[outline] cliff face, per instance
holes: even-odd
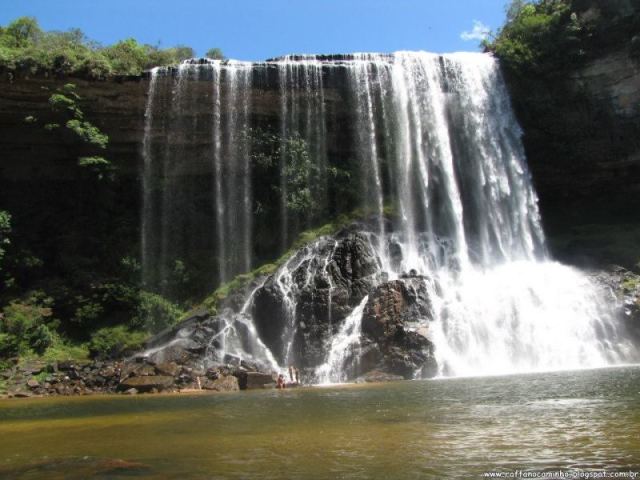
[[[138,179],[140,142],[144,126],[146,82],[142,79],[101,82],[91,82],[80,79],[18,78],[11,81],[3,76],[0,85],[0,209],[11,213],[11,244],[0,270],[0,304],[23,297],[30,291],[40,290],[55,298],[55,317],[63,320],[63,329],[70,333],[84,335],[87,330],[85,321],[96,327],[121,322],[132,316],[132,290],[124,291],[130,280],[135,281],[136,274],[124,278],[123,258],[138,258],[140,188]],[[62,117],[53,115],[47,100],[55,89],[69,82],[75,83],[82,100],[78,103],[86,119],[110,136],[109,146],[104,155],[118,168],[115,181],[97,179],[95,174],[77,165],[78,157],[87,154],[87,146],[81,144],[64,128],[48,131],[43,126],[49,122],[60,122]],[[26,116],[36,117],[37,123],[25,123]],[[95,313],[86,317],[87,308],[93,308]]]
[[[120,238],[125,251],[136,256],[138,246],[141,191],[140,172],[144,118],[149,78],[121,78],[104,81],[93,81],[5,75],[1,78],[0,99],[0,179],[0,207],[13,213],[16,233],[26,244],[36,246],[46,238],[54,242],[40,248],[39,256],[59,255],[69,245],[63,229],[87,229],[104,243]],[[564,234],[574,226],[592,223],[636,223],[640,199],[640,65],[634,44],[639,40],[625,30],[596,51],[585,64],[549,78],[530,78],[525,81],[507,77],[515,110],[524,131],[524,144],[547,230],[553,236]],[[107,156],[118,169],[118,181],[98,196],[94,185],[75,163],[83,148],[59,131],[47,132],[41,125],[55,120],[46,100],[56,88],[67,82],[76,83],[85,117],[111,137]],[[579,15],[595,17],[605,14],[613,26],[638,14],[638,7],[621,0],[611,14],[611,2],[592,0],[581,2]],[[279,104],[274,89],[257,87],[252,100],[258,125],[278,122]],[[345,126],[337,132],[347,132],[352,128],[347,105],[342,105],[338,97],[329,93],[325,98],[332,120]],[[329,142],[331,156],[348,160],[353,146],[342,138],[331,138]],[[95,256],[95,246],[81,245],[87,256]],[[107,208],[100,204],[101,195],[108,195],[111,202]],[[29,115],[38,118],[38,125],[28,124],[23,120]],[[57,243],[50,237],[60,237]]]
[[[55,117],[48,102],[49,96],[65,83],[74,83],[81,98],[80,105],[85,117],[109,135],[110,139],[107,156],[127,172],[135,172],[144,126],[144,114],[148,82],[143,78],[122,78],[105,81],[90,81],[74,78],[63,79],[20,76],[13,78],[2,76],[0,86],[0,143],[3,160],[1,165],[3,181],[23,181],[45,176],[51,180],[68,178],[74,173],[65,162],[76,157],[82,147],[56,131],[50,132],[41,127],[47,122],[60,121],[60,117]],[[38,124],[28,124],[24,118],[28,116],[33,116],[38,120]]]
[[[637,213],[640,201],[640,58],[637,54],[640,8],[637,2],[620,1],[587,0],[573,2],[573,9],[581,20],[587,20],[599,25],[593,39],[593,48],[586,54],[587,60],[581,65],[533,78],[517,78],[506,73],[516,112],[524,131],[524,143],[547,229],[553,233],[577,224],[637,221]]]

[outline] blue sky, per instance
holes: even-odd
[[[106,45],[131,36],[142,42],[168,47],[178,44],[190,45],[200,56],[210,47],[221,47],[227,57],[243,60],[260,60],[289,53],[346,53],[359,51],[388,52],[399,50],[426,50],[436,52],[447,52],[478,49],[479,38],[486,27],[496,30],[504,21],[506,0],[211,0],[0,0],[0,24],[4,25],[21,15],[36,16],[45,30],[66,30],[73,27],[81,28],[89,38]]]

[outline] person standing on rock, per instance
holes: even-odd
[[[291,365],[288,368],[290,378],[291,382],[294,382],[294,375],[295,367]]]
[[[298,371],[297,367],[293,367],[293,368],[295,375],[295,382],[298,386],[300,384],[299,377],[299,369]]]

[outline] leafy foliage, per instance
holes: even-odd
[[[571,10],[571,2],[567,0],[539,0],[535,1],[513,0],[507,10],[507,20],[505,24],[492,39],[484,42],[485,48],[498,56],[506,67],[516,73],[523,74],[530,71],[549,72],[561,65],[580,62],[585,54],[582,41],[590,32],[590,22],[579,20],[577,14]]]
[[[56,329],[57,323],[52,318],[51,299],[40,292],[32,292],[30,296],[22,301],[14,301],[4,308],[0,320],[0,356],[7,357],[32,351],[39,354],[43,353],[53,342],[54,335],[52,330]]]
[[[89,359],[89,352],[86,344],[75,344],[63,339],[58,335],[54,333],[53,342],[51,345],[40,357],[44,360],[50,362],[57,361],[70,360],[83,361]]]
[[[142,348],[148,335],[146,333],[138,331],[133,331],[124,326],[120,325],[114,327],[104,328],[97,331],[92,337],[88,346],[90,355],[95,358],[113,358],[125,355],[133,352]]]
[[[298,133],[285,137],[260,130],[250,130],[248,134],[252,145],[252,159],[259,171],[273,169],[282,162],[285,188],[281,187],[279,182],[273,182],[273,191],[279,195],[285,195],[287,208],[293,214],[315,217],[318,213],[318,205],[313,202],[314,194],[314,189],[319,187],[321,174],[317,160],[310,155],[308,143]],[[334,167],[328,173],[334,177],[338,175],[337,171]]]
[[[159,295],[151,292],[142,291],[140,293],[136,324],[143,326],[148,332],[156,333],[177,323],[184,313],[180,307]]]
[[[172,65],[194,56],[194,51],[189,47],[181,45],[164,49],[152,45],[142,44],[131,38],[120,41],[110,46],[104,47],[87,39],[80,29],[72,29],[66,32],[51,31],[47,33],[41,29],[34,17],[22,17],[13,21],[5,28],[0,28],[0,67],[10,71],[25,70],[32,73],[49,72],[86,76],[90,78],[102,78],[114,75],[139,75],[143,70],[158,66]],[[212,49],[210,54],[218,56],[210,58],[224,58],[220,49]]]
[[[225,59],[225,57],[221,49],[216,47],[217,48],[212,48],[207,51],[205,55],[208,58],[216,60],[221,60]]]
[[[61,117],[62,122],[66,117],[65,128],[91,150],[104,150],[108,147],[109,137],[93,124],[85,119],[78,103],[82,99],[76,92],[76,84],[68,83],[58,89],[50,96],[48,101],[54,113]],[[114,168],[111,163],[102,156],[94,155],[79,157],[77,162],[79,166],[92,171],[99,180],[106,178],[113,178]],[[44,125],[45,130],[52,131],[60,128],[62,124],[55,122],[49,122]],[[38,124],[38,119],[33,116],[27,116],[24,121],[29,124]]]
[[[133,38],[120,41],[113,45],[104,49],[103,53],[108,60],[114,71],[118,72],[125,75],[134,75],[138,74],[143,70],[147,60],[147,52],[144,46],[140,44]]]

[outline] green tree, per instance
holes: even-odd
[[[216,47],[217,48],[212,48],[207,51],[205,55],[208,58],[216,60],[222,60],[226,59],[221,49]]]
[[[178,45],[169,49],[168,49],[172,54],[176,62],[180,62],[180,61],[195,57],[195,53],[192,47],[182,45]]]
[[[99,358],[114,358],[133,353],[142,348],[148,335],[142,332],[129,330],[125,326],[121,326],[103,328],[94,333],[89,344],[89,350],[92,357]]]
[[[104,49],[103,53],[109,60],[115,72],[124,75],[139,75],[147,67],[148,51],[144,45],[140,44],[133,38],[120,41],[113,45]]]
[[[107,47],[103,47],[87,38],[80,29],[71,29],[65,32],[54,31],[46,32],[41,30],[35,18],[31,17],[21,17],[12,22],[4,28],[0,27],[0,66],[10,71],[19,70],[33,73],[44,72],[54,72],[58,74],[77,74],[93,78],[103,78],[113,75],[139,75],[143,70],[158,66],[172,65],[195,55],[191,47],[180,45],[166,49],[139,43],[133,38],[125,39]]]
[[[29,293],[26,298],[14,301],[4,308],[0,320],[0,334],[2,338],[0,342],[5,345],[0,350],[5,350],[4,355],[14,355],[18,353],[27,353],[31,350],[39,354],[43,353],[52,343],[54,338],[51,328],[55,328],[57,322],[52,319],[52,299],[39,291]]]
[[[41,37],[43,33],[37,21],[34,17],[20,17],[9,24],[2,33],[2,43],[9,47],[16,48],[24,48],[36,42]]]
[[[584,54],[580,44],[586,30],[575,13],[571,11],[571,2],[567,0],[541,0],[535,1],[513,0],[507,8],[507,22],[491,39],[484,42],[485,48],[498,56],[509,70],[517,74],[526,74],[530,72],[554,71],[570,62],[579,62]]]
[[[280,153],[284,158],[284,174],[287,186],[286,195],[287,206],[291,212],[302,214],[314,214],[314,206],[311,188],[319,179],[319,168],[316,162],[313,162],[309,153],[307,142],[298,135],[287,138],[282,144]]]

